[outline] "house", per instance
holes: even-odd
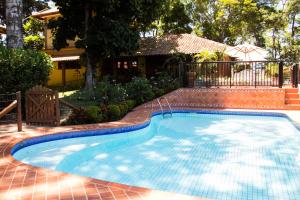
[[[101,75],[109,74],[119,78],[117,79],[126,81],[134,75],[142,75],[148,77],[153,76],[158,71],[164,70],[167,68],[172,68],[172,64],[179,62],[181,57],[187,56],[191,58],[194,55],[204,51],[215,52],[224,52],[227,46],[226,45],[190,34],[180,34],[176,35],[166,35],[159,37],[148,37],[142,38],[139,42],[139,49],[131,55],[122,55],[117,58],[104,60],[101,65]],[[48,85],[63,85],[73,83],[82,83],[84,80],[86,68],[80,65],[79,59],[84,50],[75,48],[74,41],[68,41],[69,46],[58,51],[53,49],[52,39],[52,35],[51,31],[45,27],[45,52],[51,56],[54,67],[49,78]],[[48,20],[54,19],[60,16],[59,10],[55,7],[53,8],[34,13],[32,16],[45,21],[47,25]]]
[[[152,76],[158,71],[167,70],[171,70],[176,71],[176,67],[178,67],[178,62],[191,61],[193,55],[200,53],[204,51],[213,52],[224,52],[227,47],[227,45],[210,40],[191,34],[178,34],[174,35],[170,34],[159,37],[148,37],[142,38],[139,42],[139,49],[132,55],[124,55],[112,60],[105,62],[103,66],[105,73],[110,73],[116,75],[126,76],[127,73],[131,73],[135,69],[144,75],[148,77]],[[229,60],[232,58],[225,55],[224,58],[225,60]]]
[[[50,55],[53,63],[53,69],[50,74],[48,82],[48,86],[57,86],[75,83],[80,83],[84,82],[85,72],[86,71],[85,67],[80,65],[80,56],[84,51],[83,49],[79,49],[75,47],[74,41],[68,41],[69,46],[58,51],[53,48],[52,38],[52,34],[51,30],[45,27],[44,33],[45,39],[45,52]],[[47,23],[49,20],[54,19],[60,16],[59,10],[55,7],[53,8],[47,9],[37,12],[33,13],[32,16],[41,20],[43,20]]]

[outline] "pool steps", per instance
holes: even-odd
[[[299,110],[300,108],[300,101],[298,88],[288,88],[286,89],[285,90],[285,105],[286,105],[288,110]]]

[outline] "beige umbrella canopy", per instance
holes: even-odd
[[[247,61],[265,61],[268,53],[265,49],[249,44],[244,44],[242,45],[238,45],[234,47],[227,48],[226,50],[226,54],[232,57],[234,57],[238,59],[238,60]]]

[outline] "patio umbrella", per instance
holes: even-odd
[[[232,57],[236,57],[238,60],[247,61],[262,61],[266,60],[267,54],[268,53],[265,49],[249,44],[245,44],[241,45],[238,45],[234,47],[231,47],[226,50],[226,54]]]

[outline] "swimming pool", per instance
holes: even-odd
[[[110,133],[123,132],[122,134],[113,134],[74,138],[45,142],[51,138],[44,139],[40,138],[19,144],[11,151],[16,159],[31,165],[53,169],[59,171],[136,186],[215,199],[300,199],[300,139],[299,131],[287,118],[273,115],[267,116],[257,113],[256,114],[227,112],[204,112],[194,113],[186,112],[184,113],[174,113],[172,117],[164,118],[160,115],[152,117],[151,124],[147,123],[138,127],[131,127],[130,129],[143,128],[137,130],[124,132],[124,128]],[[107,133],[107,131],[98,131],[81,134],[94,135]],[[61,139],[67,136],[66,134],[59,137],[54,139]]]

